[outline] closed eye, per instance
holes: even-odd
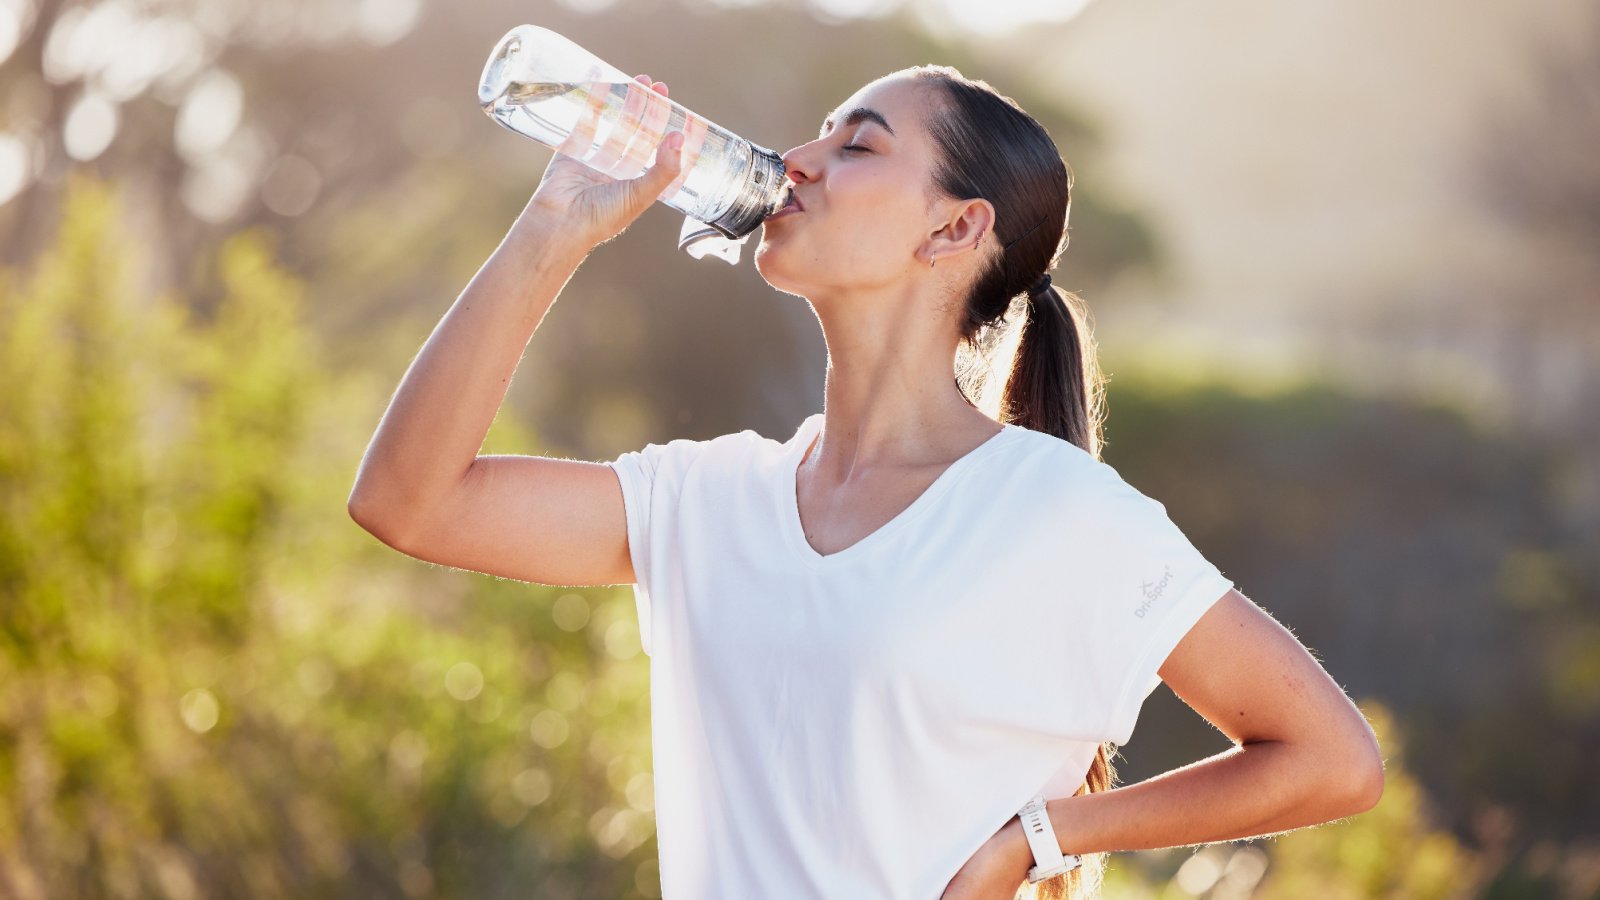
[[[847,145],[840,148],[843,151],[853,151],[870,152],[870,149],[864,146],[854,145]]]

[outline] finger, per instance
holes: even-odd
[[[709,127],[705,119],[690,114],[684,122],[684,143],[681,155],[681,164],[677,175],[657,197],[667,199],[677,193],[688,174],[694,167],[709,131]]]
[[[638,129],[629,143],[622,163],[618,167],[632,178],[646,170],[650,162],[649,158],[665,135],[671,113],[671,102],[661,94],[653,91],[648,93],[641,92],[647,100],[648,105]]]
[[[596,169],[614,177],[631,177],[638,173],[638,169],[628,170],[626,166],[619,167],[618,163],[624,159],[625,152],[635,139],[647,106],[653,99],[655,95],[630,83],[621,87],[625,91],[622,111],[609,128],[601,147],[589,164]]]
[[[682,164],[682,151],[685,135],[676,131],[663,138],[656,149],[656,162],[643,174],[626,182],[628,187],[626,204],[629,210],[637,214],[661,196],[665,187],[677,178]]]
[[[573,129],[556,150],[561,153],[583,161],[592,148],[595,136],[607,98],[608,88],[604,85],[596,85],[585,90],[585,105]]]

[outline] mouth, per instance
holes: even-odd
[[[774,214],[790,211],[804,211],[804,206],[796,193],[793,185],[790,185],[783,196],[783,203]]]

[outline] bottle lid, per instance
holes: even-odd
[[[728,238],[722,230],[690,217],[686,217],[680,231],[678,247],[696,259],[702,259],[709,255],[722,259],[731,265],[739,261],[742,246],[749,237],[749,232],[738,238]]]
[[[687,218],[680,232],[679,247],[698,260],[712,254],[734,265],[740,256],[740,247],[754,230],[781,205],[786,180],[785,167],[781,156],[770,149],[751,143],[750,168],[744,173],[743,188],[728,209],[708,222]]]

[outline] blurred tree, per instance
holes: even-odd
[[[1591,450],[1600,440],[1600,284],[1600,169],[1594,149],[1600,145],[1600,9],[1589,5],[1583,26],[1546,38],[1536,52],[1528,53],[1530,89],[1488,110],[1468,154],[1470,164],[1460,185],[1503,223],[1507,247],[1495,247],[1496,271],[1490,276],[1496,302],[1484,367],[1503,373],[1506,384],[1505,418],[1526,429],[1529,438],[1557,445],[1568,454],[1565,497],[1569,510],[1592,530],[1600,529],[1600,455]]]
[[[1486,116],[1473,181],[1484,201],[1518,226],[1529,230],[1528,238],[1552,245],[1551,249],[1573,251],[1578,259],[1591,265],[1590,279],[1600,275],[1600,259],[1595,252],[1600,246],[1600,169],[1591,150],[1600,143],[1600,12],[1594,12],[1585,30],[1563,36],[1562,44],[1530,55],[1541,68],[1532,97],[1494,109]],[[1596,300],[1591,279],[1588,291],[1537,292],[1526,299],[1563,324],[1593,320]]]
[[[1600,649],[1600,560],[1594,555],[1593,535],[1568,516],[1561,496],[1564,456],[1435,406],[1357,398],[1320,385],[1257,386],[1185,381],[1177,372],[1111,362],[1106,458],[1136,486],[1162,501],[1193,540],[1248,594],[1287,623],[1354,695],[1372,697],[1394,711],[1396,728],[1444,824],[1462,839],[1509,854],[1540,839],[1566,844],[1600,829],[1600,779],[1585,761],[1600,751],[1600,682],[1594,662]],[[1144,777],[1211,751],[1218,738],[1163,689],[1152,702],[1148,750],[1142,742],[1127,749],[1129,777]],[[1510,831],[1482,834],[1484,820],[1508,818]],[[1529,763],[1529,743],[1537,746],[1537,763]]]
[[[495,896],[533,884],[541,896],[651,896],[656,890],[644,667],[627,592],[535,588],[408,563],[367,539],[345,519],[343,499],[364,437],[388,383],[329,377],[297,316],[299,284],[280,269],[258,233],[226,241],[214,263],[224,292],[209,306],[129,289],[141,265],[112,196],[91,181],[75,183],[55,246],[27,275],[0,278],[0,380],[14,388],[0,415],[0,797],[0,892],[10,896],[401,895]],[[1592,810],[1583,743],[1544,747],[1545,766],[1509,765],[1533,734],[1582,735],[1597,696],[1580,648],[1594,576],[1579,539],[1550,517],[1539,456],[1431,410],[1358,401],[1325,391],[1262,394],[1133,378],[1114,381],[1108,457],[1153,496],[1251,593],[1293,625],[1358,692],[1399,708],[1406,729],[1381,724],[1392,762],[1385,812],[1280,841],[1260,890],[1333,867],[1346,894],[1442,890],[1457,844],[1428,830],[1418,797],[1394,768],[1402,739],[1451,827],[1466,831],[1476,815],[1511,812],[1516,828],[1491,860],[1532,836],[1568,841]],[[1151,719],[1124,769],[1128,781],[1144,777],[1162,751],[1198,757]],[[1550,883],[1548,856],[1528,850],[1504,883]],[[489,450],[516,451],[534,442],[507,414],[491,435]],[[1216,872],[1259,870],[1263,861],[1232,847]],[[1383,602],[1360,602],[1384,584]]]
[[[26,154],[18,196],[0,207],[0,262],[28,260],[48,238],[65,171],[86,164],[122,185],[149,241],[144,279],[204,306],[226,289],[205,261],[234,230],[262,226],[278,234],[281,257],[307,281],[307,316],[328,342],[330,364],[387,365],[392,384],[422,338],[491,250],[536,185],[550,152],[495,125],[477,109],[473,89],[494,40],[531,16],[624,67],[670,81],[674,97],[719,123],[781,152],[812,137],[825,114],[863,83],[896,68],[930,61],[952,63],[1012,94],[1049,128],[1078,174],[1071,247],[1062,269],[1074,288],[1093,287],[1160,258],[1151,232],[1101,171],[1094,128],[1060,92],[1036,90],[1019,62],[931,38],[909,13],[836,26],[805,10],[772,4],[732,9],[692,2],[614,4],[595,16],[548,4],[533,12],[508,0],[475,4],[469,16],[450,5],[409,0],[350,4],[295,0],[263,5],[237,0],[90,0],[15,0],[23,4],[19,45],[0,65],[0,126]],[[824,363],[820,331],[800,299],[775,294],[750,266],[694,261],[675,249],[679,220],[663,206],[585,264],[530,353],[510,402],[538,422],[553,451],[597,457],[670,436],[709,436],[750,426],[775,434],[819,407]]]

